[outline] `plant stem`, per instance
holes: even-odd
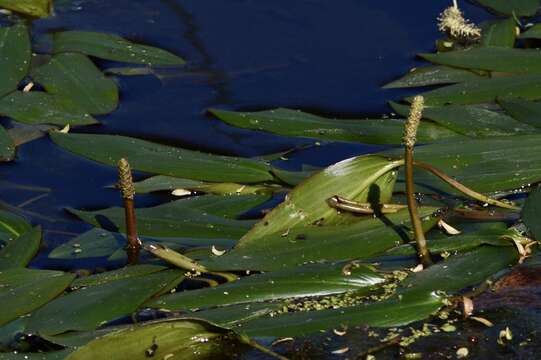
[[[258,343],[254,340],[244,335],[240,335],[239,338],[240,342],[252,347],[253,348],[258,350],[265,354],[277,359],[282,360],[288,360],[288,358],[277,353]]]
[[[131,266],[139,262],[139,253],[142,245],[137,235],[136,220],[134,204],[134,197],[135,193],[131,171],[128,161],[123,158],[118,162],[119,174],[119,186],[121,191],[125,213],[125,219],[127,242],[126,251],[128,258],[128,262]]]

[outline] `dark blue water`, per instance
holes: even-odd
[[[209,152],[249,157],[276,152],[314,142],[231,128],[207,116],[206,109],[213,107],[238,110],[250,110],[286,107],[341,117],[378,117],[390,111],[385,101],[400,98],[410,92],[380,89],[382,85],[406,73],[411,68],[422,64],[415,59],[415,53],[432,51],[437,38],[436,17],[452,1],[444,0],[425,1],[297,0],[154,0],[58,0],[55,17],[34,22],[33,31],[36,39],[57,30],[83,30],[112,32],[133,40],[164,48],[184,57],[189,63],[182,69],[161,72],[161,76],[116,77],[121,93],[121,102],[117,112],[98,118],[104,125],[75,129],[84,132],[124,134]],[[104,187],[116,183],[116,170],[73,155],[58,148],[46,137],[19,147],[16,162],[0,165],[0,201],[15,207],[34,222],[44,224],[45,243],[49,249],[89,227],[64,212],[64,206],[91,209],[120,205],[119,194]],[[372,151],[378,147],[357,144],[324,144],[299,151],[286,163],[280,165],[286,168],[299,168],[301,164],[326,165],[354,155]],[[470,19],[480,21],[491,17],[485,11],[462,1],[460,5]],[[163,201],[167,198],[152,195],[138,197],[138,204],[143,207]],[[50,266],[42,255],[33,265]],[[19,185],[46,188],[50,191],[23,188]],[[102,68],[120,65],[112,63],[100,62]]]

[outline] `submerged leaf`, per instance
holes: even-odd
[[[118,161],[122,158],[128,159],[132,169],[165,175],[196,180],[222,182],[259,182],[270,181],[274,179],[270,172],[270,166],[265,162],[242,158],[214,155],[158,144],[134,138],[112,135],[76,134],[65,134],[54,132],[49,135],[55,143],[74,153],[108,165],[116,166]]]
[[[118,104],[118,89],[116,83],[101,72],[87,56],[75,53],[63,53],[53,56],[47,63],[32,70],[31,75],[34,80],[45,88],[49,94],[57,95],[57,101],[64,103],[68,109],[72,108],[79,109],[79,111],[97,115],[107,114],[115,110]]]
[[[255,112],[236,112],[213,109],[208,110],[214,115],[224,122],[237,127],[263,131],[286,136],[297,136],[327,140],[357,142],[372,144],[400,144],[402,140],[404,121],[397,119],[366,119],[346,120],[330,119],[294,110],[279,108],[279,109]],[[420,141],[427,142],[456,137],[455,133],[431,123],[425,123],[420,127],[417,135]]]
[[[181,58],[167,51],[154,47],[131,42],[117,35],[97,32],[77,31],[56,32],[53,39],[54,43],[53,53],[57,53],[74,52],[109,60],[130,63],[142,64],[151,66],[170,65],[182,65],[186,62]]]
[[[475,0],[480,4],[493,10],[499,13],[510,16],[516,15],[517,16],[533,16],[538,11],[539,7],[539,0]]]
[[[0,161],[12,161],[15,157],[15,143],[10,135],[3,126],[0,125]]]
[[[0,97],[5,95],[12,91],[16,90],[20,82],[27,74],[30,66],[31,56],[31,44],[28,29],[25,25],[19,24],[9,27],[0,27],[0,69],[2,69],[0,73]],[[14,6],[22,0],[14,0],[4,5],[5,1],[0,0],[0,7]]]

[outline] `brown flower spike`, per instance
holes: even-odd
[[[126,233],[128,243],[126,249],[129,264],[133,265],[138,263],[139,253],[142,245],[137,235],[135,211],[134,206],[134,200],[135,190],[132,177],[130,165],[126,159],[123,158],[118,161],[119,177],[119,186],[122,195],[125,211]]]

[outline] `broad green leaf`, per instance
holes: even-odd
[[[371,218],[348,225],[330,226],[309,226],[291,229],[287,234],[278,233],[265,236],[247,244],[243,247],[238,247],[225,254],[202,262],[206,267],[215,270],[273,270],[286,269],[313,262],[359,259],[365,259],[377,256],[394,247],[412,239],[412,235],[408,227],[410,218],[407,210],[403,210],[395,214],[390,214],[382,218]],[[438,217],[432,215],[438,208],[422,207],[419,211],[424,221],[423,226],[426,231],[436,224]]]
[[[480,48],[470,48],[465,50],[461,50],[431,54],[419,54],[423,58],[434,63],[461,68],[494,71],[508,73],[541,74],[541,51],[537,49],[524,49],[500,47],[484,47]]]
[[[12,161],[15,157],[15,145],[13,139],[3,126],[0,125],[0,161]]]
[[[133,265],[114,270],[83,277],[78,278],[71,284],[70,288],[76,288],[93,286],[105,284],[113,281],[136,277],[158,272],[167,269],[167,267],[155,265],[140,264],[138,265]]]
[[[134,184],[136,193],[144,193],[167,190],[169,191],[180,190],[185,190],[189,192],[199,192],[226,195],[237,195],[260,194],[271,193],[281,188],[272,187],[264,185],[243,185],[235,183],[213,183],[174,177],[160,175],[149,178]]]
[[[179,57],[167,51],[158,48],[135,43],[129,41],[117,35],[97,32],[75,31],[55,32],[53,40],[54,47],[52,52],[57,53],[74,52],[109,60],[130,63],[143,64],[151,66],[170,65],[182,65],[186,62]]]
[[[541,154],[536,150],[541,142],[541,135],[522,135],[469,140],[419,146],[415,148],[415,159],[429,164],[449,175],[474,190],[485,193],[516,189],[541,180]],[[448,190],[444,183],[433,175],[424,170],[418,169],[415,173],[415,183],[422,185],[427,185],[434,188]],[[394,156],[401,156],[403,151],[393,150],[384,153]]]
[[[491,21],[483,24],[481,34],[481,45],[485,47],[502,47],[513,48],[514,46],[517,33],[516,32],[516,28],[517,26],[513,18],[507,18],[507,19]]]
[[[221,326],[232,328],[238,324],[244,322],[268,315],[274,311],[281,309],[285,304],[284,302],[280,302],[272,301],[274,302],[254,303],[248,303],[210,309],[189,313],[184,316],[186,318],[193,318],[202,319]]]
[[[283,315],[271,317],[264,317],[249,321],[236,328],[236,331],[252,336],[296,336],[307,335],[334,328],[349,327],[360,325],[376,327],[395,327],[409,324],[426,318],[435,312],[444,305],[444,298],[434,293],[429,293],[415,297],[411,296],[401,299],[394,298],[378,303],[328,310],[287,313]]]
[[[435,85],[458,83],[473,80],[480,79],[482,75],[480,75],[468,70],[460,69],[444,66],[426,66],[422,67],[411,69],[409,73],[402,77],[383,86],[384,89],[400,88],[419,87]]]
[[[37,226],[32,229],[22,234],[15,239],[8,242],[7,245],[0,250],[0,270],[3,270],[13,268],[25,267],[38,252],[41,240],[41,226]]]
[[[499,97],[515,98],[520,97],[533,100],[541,98],[541,75],[516,75],[511,76],[493,78],[473,81],[469,81],[441,88],[423,93],[426,106],[439,106],[449,104],[475,104],[495,101]],[[411,97],[406,99],[411,102]]]
[[[267,235],[275,233],[283,233],[293,228],[316,223],[323,225],[335,224],[339,217],[337,211],[326,204],[327,199],[336,195],[358,202],[385,203],[390,200],[396,178],[396,168],[402,164],[401,160],[391,161],[379,156],[366,156],[347,159],[330,166],[307,179],[288,194],[285,201],[271,211],[246,234],[239,242],[237,247],[241,248],[250,244]],[[346,215],[340,219],[349,219]]]
[[[432,254],[439,254],[445,252],[452,253],[469,251],[482,245],[503,246],[514,246],[511,241],[500,239],[500,237],[506,233],[506,228],[498,225],[496,226],[469,233],[460,234],[443,239],[431,240],[427,240],[428,248]],[[417,253],[415,243],[412,243],[399,246],[386,252],[386,255],[395,256],[416,256]]]
[[[234,157],[214,155],[168,146],[128,137],[111,135],[77,134],[65,134],[58,132],[54,132],[49,135],[55,143],[74,153],[105,164],[116,166],[121,157],[129,160],[132,169],[165,175],[196,180],[220,182],[259,182],[270,181],[274,178],[269,172],[270,166],[264,162]]]
[[[32,225],[28,221],[21,217],[13,213],[4,210],[0,210],[0,247],[6,245],[10,241],[17,238],[24,233],[32,229]]]
[[[532,16],[538,11],[539,7],[539,0],[475,0],[480,4],[493,10],[499,13],[510,16],[514,15],[519,16]]]
[[[109,232],[99,228],[95,228],[78,236],[54,249],[49,253],[49,257],[55,259],[86,259],[100,257],[111,257],[110,260],[121,260],[125,258],[125,247],[127,243],[124,234]],[[229,248],[235,244],[235,240],[228,239],[214,238],[207,239],[203,238],[173,238],[153,237],[139,236],[144,244],[153,243],[160,244],[177,251],[190,247],[197,246],[211,247],[213,245],[220,249]]]
[[[541,39],[541,24],[535,24],[535,25],[529,28],[528,29],[528,30],[521,34],[519,36],[520,39]]]
[[[168,320],[132,326],[122,330],[108,334],[94,340],[80,348],[67,357],[67,360],[83,360],[106,359],[124,360],[143,359],[150,356],[144,356],[150,348],[156,350],[151,357],[158,359],[208,359],[218,355],[226,356],[227,343],[236,338],[231,332],[201,320],[191,319],[183,319],[181,320]]]
[[[527,199],[522,210],[522,218],[525,224],[533,235],[534,239],[539,241],[541,238],[541,224],[540,220],[541,216],[541,186],[537,186],[530,194]]]
[[[172,283],[176,284],[184,278],[182,272],[175,270],[167,270],[143,276],[118,280],[77,290],[56,299],[33,313],[28,324],[28,330],[44,334],[53,335],[69,331],[81,331],[94,329],[104,323],[132,313],[143,303],[164,288]]]
[[[46,17],[50,15],[50,11],[52,7],[52,0],[0,0],[0,8],[4,8],[27,15],[34,17]]]
[[[286,136],[297,136],[327,140],[355,142],[374,144],[401,144],[403,135],[404,121],[397,119],[368,119],[346,120],[330,119],[294,110],[280,108],[273,110],[254,112],[236,112],[212,109],[208,111],[228,124],[237,127],[263,131]],[[419,127],[418,137],[421,141],[430,142],[438,140],[456,137],[455,133],[434,124],[426,123]]]
[[[20,82],[28,74],[31,58],[31,46],[28,28],[21,24],[8,27],[0,27],[0,69],[3,69],[0,73],[0,97],[5,95],[10,92],[16,90]],[[21,0],[10,1],[13,5]],[[5,6],[1,0],[0,1],[0,7]]]
[[[221,238],[226,239],[237,239],[246,233],[253,224],[252,220],[234,220],[237,215],[265,201],[269,197],[257,195],[250,195],[225,197],[216,195],[206,195],[192,199],[179,200],[153,207],[136,209],[137,226],[139,235],[163,237]],[[125,232],[125,221],[124,208],[114,207],[108,209],[93,211],[84,211],[72,209],[67,209],[86,222],[115,231]]]
[[[300,183],[316,173],[321,169],[309,169],[311,170],[304,169],[300,171],[290,171],[273,167],[272,170],[273,175],[279,180],[291,186],[295,186],[300,184]]]
[[[498,100],[498,102],[503,109],[510,115],[518,121],[529,125],[537,128],[541,128],[541,103],[526,100],[518,98],[514,99],[507,99],[503,98]]]
[[[115,110],[118,104],[118,89],[116,83],[101,72],[87,56],[74,53],[62,53],[52,57],[49,62],[32,70],[31,75],[34,80],[45,88],[49,94],[57,95],[57,101],[64,102],[67,106],[79,109],[83,112],[96,115],[107,114]]]
[[[70,349],[63,350],[46,352],[20,352],[0,353],[0,360],[63,360],[74,350]]]
[[[475,137],[501,136],[522,134],[525,135],[537,132],[537,129],[514,119],[500,112],[490,110],[485,107],[477,105],[449,105],[438,107],[426,107],[423,111],[423,118],[431,120],[458,133],[466,136]],[[393,110],[402,115],[409,113],[409,106],[401,105],[390,101]],[[418,142],[423,143],[419,138]]]
[[[242,278],[236,281],[214,287],[195,290],[178,292],[158,298],[144,305],[169,310],[188,310],[198,308],[206,308],[218,306],[292,298],[299,298],[313,296],[322,296],[352,291],[373,289],[374,285],[384,282],[386,279],[368,267],[363,265],[352,269],[351,275],[344,275],[343,270],[344,264],[316,264],[280,271],[254,275]]]
[[[19,268],[15,269],[4,270],[0,272],[0,302],[2,305],[2,311],[0,311],[0,325],[5,324],[44,305],[62,293],[69,285],[75,277],[75,275],[51,270],[39,270]]]
[[[23,317],[20,317],[4,325],[0,326],[0,353],[10,351],[12,347],[11,345],[15,342],[16,338],[19,334],[24,333],[26,326],[27,318]]]
[[[76,106],[71,105],[57,96],[37,91],[28,92],[16,91],[0,99],[0,114],[11,118],[16,121],[28,124],[51,124],[64,125],[69,124],[73,126],[94,124],[98,123],[92,116]]]

